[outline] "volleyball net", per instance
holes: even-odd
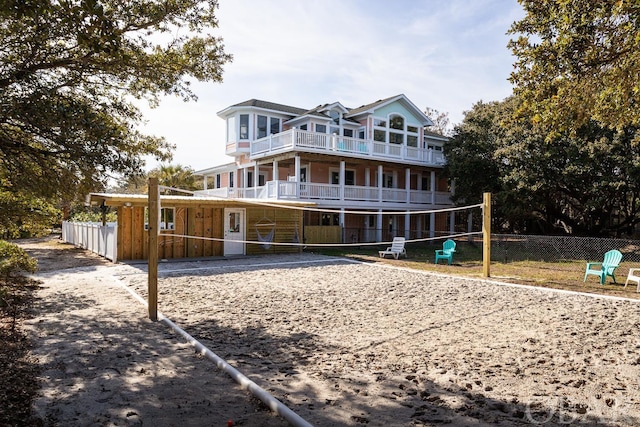
[[[406,244],[433,243],[437,240],[458,239],[476,239],[481,236],[485,261],[484,277],[489,277],[488,265],[490,246],[483,243],[490,240],[488,234],[490,219],[490,195],[486,193],[482,204],[422,210],[332,208],[319,206],[312,201],[278,202],[256,199],[232,199],[207,195],[206,199],[214,201],[219,210],[226,211],[214,219],[210,216],[208,226],[204,227],[209,233],[203,232],[203,228],[181,226],[170,229],[161,225],[160,217],[162,210],[171,207],[163,206],[162,191],[195,195],[192,191],[158,185],[157,179],[149,179],[149,277],[151,290],[153,281],[157,281],[158,245],[181,239],[188,242],[193,247],[217,246],[217,251],[211,252],[212,256],[227,255],[227,249],[234,245],[237,255],[301,251],[310,248],[353,248],[382,247],[392,244],[394,237],[404,237]],[[326,229],[325,225],[333,225],[340,234],[332,239],[309,238],[307,231]],[[233,207],[247,215],[241,215],[233,212]],[[353,239],[354,231],[354,223],[357,228],[357,238]],[[204,217],[193,218],[202,222]],[[207,203],[199,199],[201,206]],[[199,255],[186,255],[193,258]]]
[[[240,218],[241,224],[234,223],[225,224],[227,231],[224,236],[207,236],[181,232],[176,229],[169,230],[160,227],[159,237],[170,239],[192,239],[207,242],[223,242],[258,246],[267,250],[276,247],[325,248],[372,247],[391,244],[395,236],[403,236],[406,243],[416,243],[459,238],[472,238],[481,234],[483,203],[478,204],[423,210],[340,209],[288,203],[279,203],[267,200],[249,199],[242,199],[241,204],[254,210],[262,208],[283,211],[295,211],[294,220],[288,218],[286,226],[282,227],[272,215],[264,215],[259,218]],[[343,231],[338,239],[328,242],[323,242],[307,238],[303,230],[338,224]],[[159,191],[168,191],[195,194],[195,192],[167,186],[159,186]],[[211,196],[206,196],[210,200],[237,202],[233,199]],[[278,232],[282,229],[287,238],[278,238]],[[234,227],[246,230],[242,233],[234,233]],[[300,219],[295,217],[301,212],[305,215]],[[313,219],[314,223],[309,224],[309,218]],[[438,216],[439,228],[435,223]]]

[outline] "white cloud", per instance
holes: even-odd
[[[199,97],[199,103],[185,103],[173,98],[164,100],[158,109],[145,112],[150,122],[144,131],[164,136],[177,146],[174,162],[200,169],[230,161],[224,154],[225,123],[215,114],[230,105],[254,98],[307,108],[328,102],[339,101],[350,108],[404,92],[419,108],[429,107],[448,113],[453,123],[458,123],[475,102],[504,99],[511,91],[508,79],[513,60],[506,46],[509,37],[505,35],[512,22],[524,14],[516,0],[456,0],[445,2],[429,0],[418,1],[350,0],[303,1],[295,0],[222,0],[220,4],[218,34],[223,37],[226,51],[234,55],[234,62],[226,65],[223,84],[196,83],[192,86]]]

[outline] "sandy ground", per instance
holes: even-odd
[[[600,298],[441,276],[306,254],[198,262],[164,263],[160,265],[159,310],[314,426],[498,425],[511,426],[530,424],[624,426],[640,425],[640,305],[636,302]],[[232,418],[237,425],[258,426],[287,425],[194,351],[162,323],[146,320],[146,310],[121,287],[122,282],[146,298],[146,265],[101,265],[42,273],[37,315],[29,324],[37,344],[35,351],[44,368],[42,393],[34,408],[42,418],[58,425],[166,425],[223,426]]]

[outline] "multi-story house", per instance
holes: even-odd
[[[304,212],[305,241],[380,242],[396,237],[421,238],[452,231],[454,215],[427,212],[415,215],[409,212],[432,210],[452,206],[448,179],[442,174],[445,161],[442,150],[446,137],[430,132],[431,120],[403,94],[354,108],[348,108],[337,102],[321,105],[309,110],[254,99],[230,106],[219,112],[218,116],[226,121],[226,154],[235,157],[235,162],[197,171],[196,175],[204,176],[205,188],[198,194],[225,198],[316,202],[316,208]],[[321,230],[335,230],[333,237]]]

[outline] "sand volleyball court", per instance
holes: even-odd
[[[640,305],[636,302],[498,284],[488,281],[462,279],[309,254],[201,262],[164,263],[160,264],[159,308],[161,312],[313,425],[481,425],[566,424],[640,426]],[[146,275],[130,270],[118,278],[146,298]]]

